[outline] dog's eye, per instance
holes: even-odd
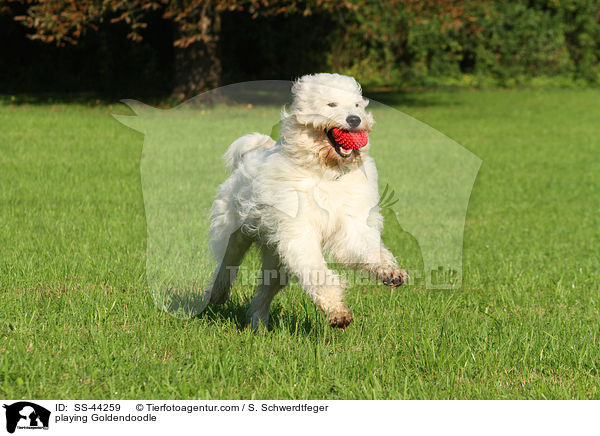
[[[329,105],[327,106],[332,107],[336,107],[337,105],[337,103],[333,102],[327,104]]]
[[[357,102],[355,105],[355,107],[359,107],[360,106]]]

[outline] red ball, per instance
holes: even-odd
[[[349,149],[359,149],[365,146],[368,142],[368,135],[366,131],[355,132],[351,132],[336,128],[332,129],[333,136],[335,140],[342,148]]]

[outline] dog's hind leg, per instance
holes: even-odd
[[[281,267],[278,255],[270,247],[262,246],[262,273],[261,282],[253,299],[249,308],[248,315],[251,319],[252,326],[255,330],[258,329],[261,323],[266,327],[268,326],[269,314],[269,309],[273,299],[279,290],[287,284],[288,276],[284,269]]]
[[[225,254],[215,274],[212,285],[210,299],[210,304],[224,304],[227,300],[229,296],[231,286],[235,280],[239,266],[241,263],[245,254],[250,247],[252,240],[242,233],[240,228],[230,235]]]

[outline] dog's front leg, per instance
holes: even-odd
[[[291,274],[297,277],[301,286],[314,302],[328,317],[331,327],[344,328],[352,322],[353,318],[351,313],[344,301],[345,290],[340,276],[329,269],[322,253],[321,243],[315,232],[309,230],[307,225],[298,225],[293,229],[288,229],[285,235],[279,235],[278,253],[281,260]]]
[[[378,229],[361,222],[357,219],[347,218],[340,229],[331,239],[327,245],[327,250],[340,262],[348,266],[358,268],[373,274],[385,284],[392,287],[396,287],[405,284],[409,277],[405,270],[399,267],[396,258],[384,245]]]

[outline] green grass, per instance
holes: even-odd
[[[0,396],[10,398],[238,398],[383,399],[600,398],[600,274],[598,270],[600,254],[600,91],[583,90],[529,91],[496,90],[377,95],[380,100],[422,120],[465,146],[484,160],[472,193],[465,229],[463,287],[458,290],[427,290],[418,285],[392,291],[382,286],[354,287],[347,294],[356,321],[345,331],[333,330],[296,285],[277,296],[272,309],[272,329],[255,334],[245,327],[245,309],[252,290],[238,286],[231,301],[222,309],[203,312],[199,317],[181,321],[157,309],[148,293],[145,273],[146,225],[140,177],[140,159],[143,137],[115,121],[109,114],[126,109],[60,104],[12,105],[9,99],[0,105]],[[275,107],[231,112],[265,122]],[[388,243],[402,256],[393,234],[387,233]],[[251,266],[257,263],[255,251],[246,262]]]

